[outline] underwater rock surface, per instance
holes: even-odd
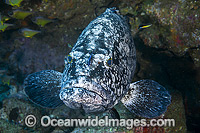
[[[163,0],[147,1],[149,0],[141,1],[130,2],[130,0],[125,1],[132,4],[127,4],[123,1],[119,6],[120,10],[124,15],[127,14],[130,16],[130,22],[132,27],[133,35],[137,30],[138,26],[142,23],[146,24],[147,23],[152,24],[151,28],[144,30],[144,32],[140,32],[140,36],[142,39],[145,45],[156,48],[168,49],[166,50],[171,51],[178,56],[183,56],[188,52],[192,58],[194,62],[196,67],[200,66],[199,50],[200,46],[200,30],[199,32],[200,26],[199,22],[200,16],[200,2],[191,0],[173,0],[167,1]]]
[[[27,132],[51,132],[54,130],[58,130],[58,129],[62,131],[72,130],[73,129],[68,129],[68,127],[58,127],[54,128],[50,127],[42,127],[40,121],[41,117],[46,115],[50,117],[52,120],[53,118],[60,119],[67,119],[78,118],[83,117],[80,111],[73,110],[65,106],[65,105],[55,109],[47,109],[36,106],[31,103],[26,99],[21,97],[21,98],[14,96],[16,97],[11,97],[4,100],[3,102],[3,106],[0,110],[0,123],[3,123],[2,125],[0,124],[0,129],[2,129],[5,133],[5,131],[14,132],[18,132],[22,131]],[[36,118],[37,122],[35,126],[30,128],[25,125],[25,118],[29,115],[34,115]]]

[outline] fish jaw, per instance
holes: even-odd
[[[80,76],[76,79],[72,79],[68,80],[62,85],[60,93],[60,98],[65,104],[67,106],[74,109],[81,109],[85,110],[86,113],[103,112],[107,110],[110,102],[109,97],[111,97],[109,92],[106,91],[102,86],[91,80],[86,76]]]

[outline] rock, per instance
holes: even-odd
[[[25,123],[24,119],[25,121],[26,116],[30,115],[30,114],[35,116],[38,121],[40,119],[42,114],[41,114],[37,108],[32,106],[28,101],[20,99],[13,97],[10,98],[8,98],[3,101],[3,107],[0,111],[0,118],[4,120],[5,124],[8,124],[8,122],[12,125],[19,127],[15,130],[16,133],[19,129],[25,129],[20,127],[26,127]],[[36,124],[36,126],[31,129],[37,130],[42,126],[40,124]],[[9,130],[7,129],[5,128],[5,130]]]
[[[189,52],[190,56],[191,56],[196,67],[200,67],[200,48],[193,48],[195,49],[190,49]]]
[[[32,40],[27,39],[23,42],[25,43],[19,47],[20,48],[14,50],[9,59],[10,62],[13,66],[16,71],[20,71],[22,74],[26,74],[26,75],[31,73],[47,69],[51,69],[58,70],[62,71],[63,69],[64,60],[65,52],[64,54],[65,50],[66,49],[60,50],[58,46],[57,48],[51,46],[51,45],[46,44],[34,39]]]
[[[199,53],[200,35],[200,30],[199,32],[200,26],[198,20],[200,19],[199,6],[199,1],[193,1],[189,0],[181,1],[172,1],[174,0],[168,1],[162,0],[150,1],[146,0],[142,2],[139,0],[133,2],[129,0],[120,3],[119,6],[120,12],[125,15],[128,15],[130,19],[130,22],[133,35],[137,33],[138,26],[141,24],[153,24],[150,28],[144,30],[139,33],[141,38],[142,38],[145,45],[150,46],[156,48],[165,48],[179,56],[183,56],[191,49],[189,52],[190,56],[193,58],[194,62],[197,67],[200,65],[199,56],[195,53]]]
[[[11,132],[9,133],[13,132],[11,133],[18,132],[26,132],[23,128],[15,124],[9,122],[3,119],[0,119],[0,132],[5,133]]]

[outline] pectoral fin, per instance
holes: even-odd
[[[112,118],[115,119],[119,119],[120,121],[120,116],[116,109],[114,108],[113,108],[109,110],[109,112]]]
[[[26,94],[32,102],[41,106],[49,108],[55,108],[63,104],[63,103],[60,99],[59,95],[61,87],[61,85],[62,73],[52,70],[45,70],[43,71],[38,72],[28,75],[28,76],[24,81],[24,89]]]
[[[135,82],[130,85],[130,89],[125,96],[121,99],[122,102],[128,110],[139,116],[148,118],[152,118],[157,117],[161,115],[167,110],[167,106],[171,103],[171,97],[167,90],[162,86],[158,83],[152,80],[141,80],[136,82]]]

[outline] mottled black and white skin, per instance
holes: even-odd
[[[140,116],[150,118],[156,117],[164,113],[170,103],[171,97],[164,87],[152,80],[141,80],[131,84],[136,66],[136,52],[133,39],[130,30],[129,24],[123,16],[119,14],[119,11],[114,8],[109,8],[101,15],[92,21],[83,31],[69,54],[65,59],[65,68],[63,73],[52,70],[46,70],[29,75],[24,81],[25,91],[29,98],[35,103],[45,107],[54,108],[64,103],[67,106],[74,109],[82,109],[87,113],[93,113],[104,112],[111,109],[121,100],[124,105],[132,112]]]
[[[87,112],[102,112],[113,107],[122,97],[129,89],[129,85],[133,77],[134,72],[136,65],[136,54],[134,44],[127,21],[113,9],[107,9],[103,14],[91,22],[85,29],[80,36],[77,42],[69,54],[74,60],[70,63],[65,58],[65,69],[63,73],[63,76],[61,88],[60,99],[68,106],[74,108],[83,108]],[[108,67],[107,61],[112,58],[112,63]],[[88,61],[91,63],[88,66]],[[90,60],[88,59],[92,56]]]

